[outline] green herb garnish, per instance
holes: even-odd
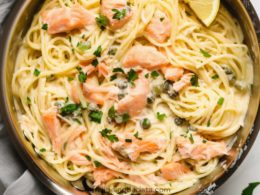
[[[81,107],[77,104],[70,104],[66,105],[60,109],[60,114],[63,116],[70,115],[71,114],[80,108]]]
[[[78,42],[77,47],[78,48],[83,51],[87,50],[91,48],[91,43],[89,42],[86,43]]]
[[[115,74],[110,77],[110,81],[113,81],[117,79],[117,74]]]
[[[109,21],[107,17],[103,15],[99,15],[99,16],[95,18],[97,24],[100,28],[101,30],[105,30],[106,27],[109,23]]]
[[[136,132],[134,135],[134,137],[140,140],[143,140],[141,139],[143,138],[139,137],[139,132]]]
[[[220,76],[216,74],[211,77],[214,81],[215,80],[219,78],[219,77]]]
[[[135,70],[131,69],[127,74],[127,80],[131,83],[137,79],[138,79],[138,75]]]
[[[101,163],[97,161],[93,161],[95,165],[96,168],[97,166],[97,168],[102,166],[102,164]]]
[[[117,9],[113,9],[111,10],[116,13],[113,15],[113,19],[121,20],[122,19],[126,16],[126,9],[122,9],[121,11]]]
[[[198,87],[199,86],[198,77],[195,73],[194,76],[193,74],[190,80],[192,86]]]
[[[132,139],[125,139],[125,142],[130,143],[132,143]]]
[[[28,96],[26,100],[27,101],[27,105],[31,105],[31,100]]]
[[[119,68],[114,68],[113,71],[115,73],[121,73],[125,74],[124,70],[123,69],[118,67]]]
[[[159,121],[163,121],[166,117],[166,114],[157,112],[157,118]]]
[[[206,51],[202,49],[200,49],[200,51],[204,57],[209,58],[211,57],[211,54],[210,54]]]
[[[99,63],[100,62],[96,59],[94,59],[91,64],[95,67],[97,67]]]
[[[41,153],[46,152],[46,149],[44,148],[42,148],[39,150]]]
[[[111,48],[110,50],[109,48],[108,55],[110,55],[114,56],[116,54],[117,50],[117,48]]]
[[[194,139],[192,134],[190,134],[189,139],[192,144],[194,144]]]
[[[48,30],[48,24],[46,23],[42,25],[41,29],[46,30]]]
[[[82,83],[84,83],[86,81],[87,77],[87,76],[84,72],[80,71],[78,76],[78,80]]]
[[[97,57],[101,57],[102,47],[101,45],[99,46],[98,47],[93,54]]]
[[[40,70],[36,69],[35,69],[33,74],[36,76],[39,76],[41,72]]]
[[[161,75],[156,71],[152,71],[151,73],[151,77],[154,79],[155,79],[159,76]]]
[[[87,155],[86,158],[87,160],[91,161],[91,157]]]
[[[207,127],[210,127],[211,126],[211,122],[210,119],[207,123]]]
[[[220,99],[219,97],[218,104],[218,105],[222,106],[224,102],[224,98],[222,96]]]
[[[103,112],[102,111],[95,110],[93,111],[92,111],[89,113],[89,117],[92,122],[95,122],[100,124],[101,123],[102,115],[103,117]]]
[[[112,119],[114,119],[116,116],[116,111],[113,105],[108,111],[108,117]]]
[[[120,141],[119,140],[117,136],[113,134],[111,134],[112,132],[112,130],[106,128],[101,131],[100,132],[102,136],[102,137],[106,138],[113,143],[116,142]]]

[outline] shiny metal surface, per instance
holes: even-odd
[[[58,194],[68,195],[73,194],[81,194],[81,192],[72,187],[70,183],[66,181],[44,161],[37,156],[31,144],[27,142],[19,126],[15,113],[13,102],[13,98],[11,90],[11,81],[17,53],[21,41],[31,22],[33,15],[38,11],[42,1],[40,0],[18,0],[15,5],[5,24],[0,48],[0,78],[0,90],[1,99],[0,110],[4,117],[5,123],[8,127],[11,138],[15,147],[33,174],[43,183],[54,192]],[[257,114],[260,94],[260,61],[259,44],[257,34],[260,36],[260,22],[249,0],[226,0],[225,4],[233,14],[240,22],[244,31],[245,37],[245,41],[249,48],[254,64],[254,83],[252,87],[252,94],[246,120],[246,124],[239,132],[239,137],[233,149],[235,155],[221,159],[227,163],[228,168],[226,171],[220,166],[210,175],[202,180],[191,188],[177,194],[179,195],[202,194],[213,191],[225,181],[237,168],[246,156],[252,145],[258,133],[260,126],[260,113]]]

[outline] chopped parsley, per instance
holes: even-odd
[[[102,136],[102,137],[106,138],[113,143],[116,142],[120,141],[119,140],[117,136],[113,134],[112,135],[112,130],[106,128],[101,131],[100,132]]]
[[[102,166],[102,164],[101,163],[97,161],[93,161],[95,165],[97,168]]]
[[[63,116],[70,115],[71,114],[80,108],[81,107],[77,104],[68,104],[64,106],[65,107],[60,108],[60,114]]]
[[[82,83],[84,83],[86,81],[87,77],[87,76],[84,72],[80,71],[78,76],[78,80]]]
[[[145,73],[145,78],[149,78],[149,73],[147,73],[146,75]]]
[[[131,69],[127,74],[127,79],[130,83],[134,83],[132,82],[136,80],[137,78],[138,80],[138,75],[135,70]]]
[[[214,81],[215,80],[219,78],[219,76],[220,75],[216,74],[211,77]]]
[[[200,49],[200,51],[204,57],[209,58],[211,57],[211,54],[210,54],[206,51],[202,49]]]
[[[28,96],[26,100],[27,101],[27,105],[31,105],[31,100]]]
[[[151,123],[149,119],[147,118],[146,118],[141,121],[141,125],[143,129],[149,129],[151,127]]]
[[[193,74],[190,80],[192,86],[198,87],[199,86],[198,77],[195,73],[194,76]]]
[[[86,158],[87,160],[91,161],[91,157],[87,155]]]
[[[90,121],[97,123],[99,123],[100,125],[103,114],[103,112],[102,111],[94,110],[95,111],[91,111],[89,114]]]
[[[113,81],[117,79],[117,74],[115,74],[110,77],[110,81]]]
[[[103,15],[99,15],[99,16],[95,18],[97,24],[100,28],[101,30],[105,30],[106,27],[109,23],[109,21],[107,17]]]
[[[130,117],[128,113],[125,113],[121,115],[117,113],[117,112],[114,107],[113,105],[108,111],[108,118],[112,121],[114,121],[119,124],[125,123],[129,121]]]
[[[134,135],[134,137],[140,140],[143,140],[141,139],[143,138],[139,137],[139,132],[136,132]]]
[[[211,126],[211,122],[210,119],[207,123],[207,127],[210,127]]]
[[[114,119],[116,116],[116,111],[113,105],[108,111],[108,117],[112,119]]]
[[[128,113],[124,113],[122,116],[121,114],[122,118],[122,123],[125,123],[129,121],[130,117]]]
[[[125,139],[125,142],[130,143],[132,143],[132,139]]]
[[[114,68],[113,71],[115,73],[121,73],[125,74],[124,70],[122,68],[118,67],[119,68]]]
[[[110,55],[114,56],[117,52],[117,48],[110,48],[108,52],[108,55]]]
[[[48,24],[46,23],[42,25],[41,29],[46,30],[48,30]]]
[[[157,118],[159,121],[163,121],[166,117],[166,114],[157,112]]]
[[[154,79],[155,79],[159,76],[161,75],[156,71],[152,71],[151,73],[151,77]]]
[[[121,20],[122,19],[126,16],[126,12],[127,10],[126,9],[122,9],[121,11],[117,9],[112,9],[112,11],[116,14],[113,15],[113,19]]]
[[[222,96],[220,99],[219,97],[218,104],[218,105],[222,106],[224,102],[224,98]]]
[[[93,54],[97,57],[101,57],[102,47],[100,44]]]
[[[78,48],[82,51],[83,51],[87,50],[91,48],[91,43],[89,42],[84,43],[80,42],[78,42],[77,47]]]
[[[91,64],[95,67],[97,67],[97,66],[99,63],[100,62],[96,59],[94,59]]]
[[[41,153],[46,152],[46,149],[44,148],[42,148],[39,150]]]
[[[33,74],[36,76],[39,76],[41,72],[41,71],[36,68],[37,69],[35,69]]]

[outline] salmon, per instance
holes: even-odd
[[[168,67],[162,67],[161,69],[164,75],[164,76],[166,79],[174,82],[179,80],[183,75],[184,73],[184,69],[182,68],[178,68],[172,67],[166,66]]]
[[[178,81],[173,84],[173,89],[177,92],[181,91],[182,90],[186,87],[191,85],[191,79],[194,74],[190,73],[186,73],[188,74],[184,74],[179,81]]]
[[[126,57],[122,60],[124,61],[122,62],[124,67],[129,68],[139,66],[141,67],[149,70],[158,69],[164,66],[169,64],[169,62],[165,55],[164,55],[160,52],[153,46],[148,46],[136,45],[129,49],[130,50],[126,53]]]
[[[79,5],[74,5],[73,7],[69,8],[70,7],[55,8],[50,10],[44,11],[41,15],[43,23],[48,25],[48,29],[47,29],[49,34],[55,34],[59,33],[68,32],[75,29],[79,29],[83,28],[87,25],[90,25],[95,23],[95,19],[94,14],[86,10],[86,9]]]
[[[97,67],[99,75],[100,76],[107,77],[109,74],[109,69],[106,63],[104,62],[100,62],[102,63],[99,63]]]
[[[204,143],[203,144],[202,138],[198,136],[194,136],[195,143],[191,143],[189,139],[181,137],[177,138],[176,142],[178,149],[179,153],[180,153],[182,158],[186,159],[189,158],[195,160],[205,160],[207,161],[213,158],[224,155],[227,153],[227,148],[225,143],[223,142],[218,142],[208,141]]]
[[[72,156],[71,156],[69,160],[71,161],[76,165],[86,166],[91,164],[92,163],[88,160],[87,159],[86,157],[80,154],[76,154]]]
[[[60,131],[61,125],[59,120],[57,117],[57,113],[58,113],[57,109],[52,108],[48,110],[42,115],[43,124],[48,133],[50,139],[52,143],[54,151],[59,154],[61,150],[62,140],[61,142]]]
[[[80,102],[78,88],[77,84],[78,85],[76,81],[74,81],[71,86],[71,91],[70,89],[71,95],[71,97],[74,102],[74,103],[79,104]]]
[[[139,115],[145,107],[147,103],[147,99],[149,92],[150,94],[149,80],[147,79],[143,76],[140,76],[142,77],[135,81],[135,87],[130,89],[129,94],[119,101],[117,108],[117,110],[120,114],[127,113],[132,117]]]
[[[131,18],[132,16],[132,11],[131,11],[129,6],[127,6],[127,0],[102,0],[101,3],[101,14],[107,17],[109,21],[109,26],[112,30],[116,30],[123,27]],[[116,10],[120,12],[121,13],[126,13],[121,15],[123,16],[119,18],[115,18],[116,14],[116,12],[112,10]]]
[[[90,102],[100,105],[104,105],[105,101],[108,99],[114,98],[118,92],[118,88],[114,87],[108,87],[98,86],[96,82],[93,79],[93,77],[88,77],[87,81],[83,85],[83,91],[84,95],[88,98]]]
[[[148,25],[145,30],[145,33],[150,37],[159,43],[163,43],[164,42],[170,37],[171,33],[171,29],[172,25],[171,26],[171,21],[168,16],[160,11],[157,11],[153,17],[151,21]]]
[[[173,162],[169,164],[168,164],[161,168],[161,170],[163,178],[170,181],[179,179],[179,178],[188,173],[191,172],[191,171],[188,166],[187,166],[184,164],[177,162]]]
[[[120,177],[120,174],[119,173],[104,167],[100,167],[100,168],[95,169],[93,173],[94,181],[95,181],[94,184],[95,187],[101,186],[105,184],[109,181],[116,178]]]
[[[131,138],[132,142],[131,143],[127,143],[123,140],[121,140],[112,144],[112,148],[120,153],[122,156],[127,157],[132,161],[136,161],[141,154],[144,153],[152,153],[156,152],[160,149],[158,145],[154,142],[146,140],[139,140],[133,137]]]

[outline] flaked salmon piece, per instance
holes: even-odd
[[[147,79],[143,76],[141,76],[135,83],[135,87],[131,89],[130,89],[129,93],[126,97],[119,101],[117,108],[117,110],[120,114],[127,113],[132,117],[139,115],[145,107],[147,103],[147,99],[149,92],[150,94],[149,80]]]
[[[86,157],[80,154],[75,154],[71,156],[69,160],[75,164],[76,165],[86,166],[91,164],[92,163],[88,160],[87,159]]]
[[[191,79],[194,74],[192,73],[186,73],[188,74],[184,74],[179,81],[175,82],[173,85],[173,89],[177,92],[181,91],[182,90],[186,87],[190,86],[191,84]]]
[[[108,182],[109,181],[116,178],[120,177],[120,173],[114,171],[110,169],[104,167],[100,167],[100,168],[95,169],[93,173],[94,181],[95,181],[94,184],[95,187],[102,186]]]
[[[71,97],[73,101],[77,104],[81,103],[80,102],[78,89],[78,85],[76,81],[73,81],[72,85],[71,83],[71,88],[70,93],[71,91]]]
[[[171,26],[172,28],[171,22],[168,16],[160,11],[156,11],[156,12],[151,21],[148,25],[145,30],[145,33],[150,37],[159,43],[163,43],[164,42],[170,37],[171,33]]]
[[[86,9],[79,5],[74,5],[73,7],[69,8],[70,7],[56,8],[45,11],[41,14],[43,23],[49,24],[48,25],[48,33],[51,34],[55,34],[64,32],[68,32],[75,29],[79,29],[85,27],[86,25],[90,25],[95,23],[95,21],[94,14],[86,10]]]
[[[179,80],[183,75],[184,73],[184,69],[182,68],[178,68],[167,66],[166,67],[162,67],[161,69],[164,75],[164,76],[167,80],[174,81],[174,82]]]
[[[139,140],[135,138],[132,137],[132,141],[131,143],[127,143],[123,140],[121,140],[112,144],[112,148],[116,151],[118,151],[122,156],[127,157],[132,161],[136,161],[140,155],[140,154],[145,153],[152,153],[156,152],[160,149],[158,145],[155,143],[151,141],[147,140]]]
[[[204,143],[203,142],[201,137],[197,136],[193,136],[195,141],[195,143],[191,143],[189,139],[181,137],[177,138],[176,141],[179,153],[180,153],[182,158],[186,159],[189,158],[195,160],[205,160],[207,161],[213,158],[227,154],[227,148],[225,143],[223,142],[218,142],[208,141]]]
[[[100,76],[107,77],[109,74],[109,69],[106,63],[104,62],[100,62],[102,63],[99,63],[97,67],[99,75]]]
[[[184,164],[176,162],[171,162],[173,163],[168,164],[161,168],[161,170],[163,178],[164,178],[170,181],[175,180],[190,172],[191,172],[191,171],[188,166],[187,166]]]
[[[115,96],[119,93],[118,88],[114,87],[115,86],[108,87],[98,86],[92,78],[93,77],[88,77],[87,81],[83,85],[83,91],[84,95],[88,98],[90,102],[100,105],[104,105],[104,104],[106,100],[115,98]]]
[[[48,134],[53,146],[53,150],[57,153],[59,154],[61,150],[62,140],[61,142],[60,131],[61,125],[59,120],[57,117],[57,113],[58,113],[57,109],[53,108],[50,108],[50,109],[43,113],[42,117],[43,123],[44,126],[48,133]]]
[[[101,3],[101,14],[107,17],[109,21],[109,25],[112,30],[114,30],[118,29],[122,27],[131,19],[132,15],[132,11],[131,11],[129,6],[127,6],[127,0],[102,0]],[[118,10],[121,14],[116,14]]]
[[[164,55],[160,52],[153,46],[148,46],[136,45],[129,49],[129,50],[126,55],[126,56],[123,60],[123,66],[127,68],[129,68],[139,66],[141,67],[149,70],[158,69],[164,66],[169,64],[169,62],[165,55]]]

